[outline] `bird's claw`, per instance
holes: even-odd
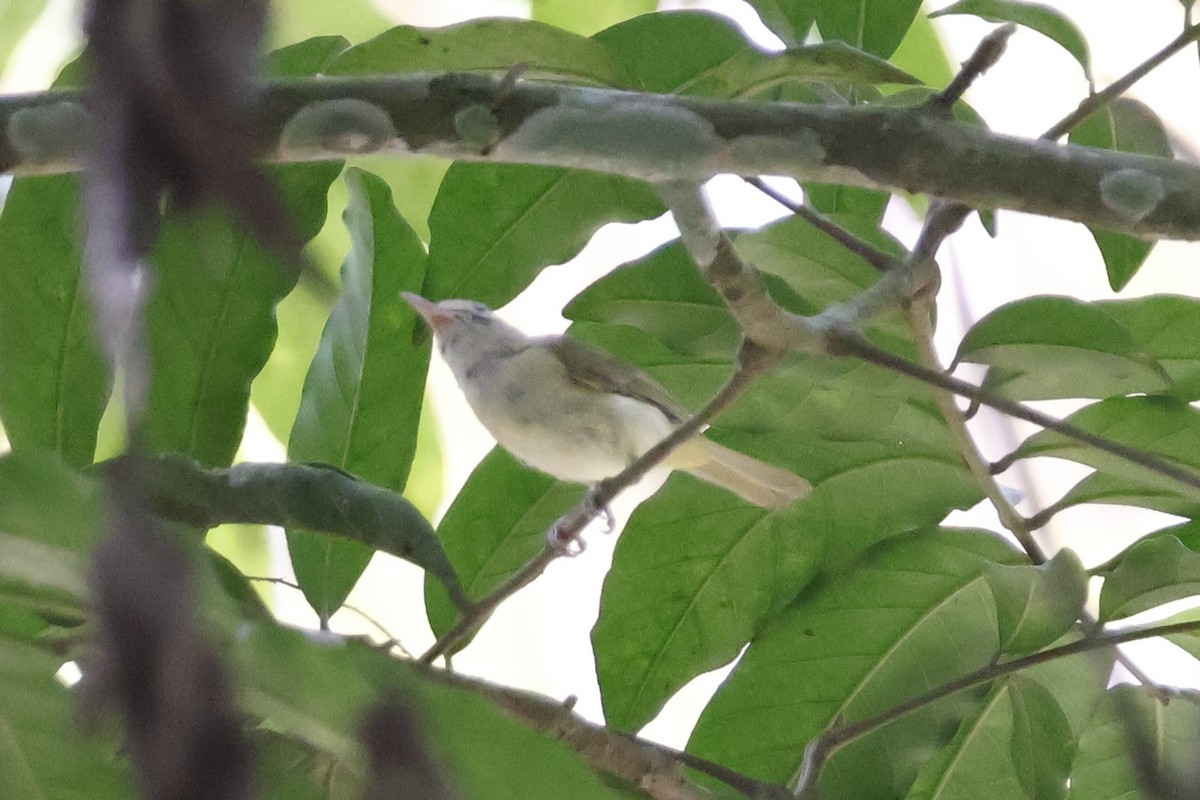
[[[573,557],[582,554],[586,549],[586,544],[581,536],[581,530],[586,522],[601,516],[604,520],[603,533],[612,533],[616,527],[616,519],[608,504],[597,502],[597,496],[602,486],[598,485],[589,490],[580,509],[560,519],[551,526],[547,533],[548,546],[557,550],[564,556]],[[582,520],[578,515],[579,511],[584,511],[586,515]]]
[[[586,497],[586,502],[591,513],[590,516],[603,515],[605,527],[602,532],[606,534],[612,533],[615,529],[616,525],[615,517],[608,503],[599,504],[596,499],[596,495],[601,487],[598,485],[590,490]]]
[[[582,538],[579,533],[569,534],[563,531],[559,523],[554,523],[547,533],[547,542],[550,547],[559,551],[564,557],[575,557],[581,555],[586,549],[586,543]]]

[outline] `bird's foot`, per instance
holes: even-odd
[[[604,482],[603,481],[591,488],[588,492],[585,499],[589,511],[589,515],[593,518],[599,515],[603,515],[605,527],[601,531],[606,534],[612,533],[615,529],[616,525],[615,517],[608,503],[606,502],[602,504],[597,500],[597,495],[602,491]]]
[[[586,549],[586,543],[582,538],[579,532],[571,533],[563,529],[562,519],[551,526],[547,534],[547,542],[550,547],[559,551],[565,557],[575,557],[581,555]]]

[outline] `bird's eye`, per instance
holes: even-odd
[[[492,318],[488,308],[481,304],[475,304],[472,310],[472,315],[475,321],[484,325],[491,325]]]

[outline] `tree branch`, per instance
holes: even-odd
[[[793,201],[758,177],[743,176],[743,180],[787,209],[794,215],[803,219],[834,240],[845,249],[864,260],[880,272],[885,272],[901,263],[900,259],[883,252],[871,244],[836,224],[825,215],[805,205]]]
[[[1178,37],[1152,56],[1100,92],[1092,94],[1085,98],[1073,112],[1065,117],[1039,137],[1048,140],[1056,140],[1067,134],[1077,125],[1097,110],[1121,95],[1172,56],[1194,42],[1200,40],[1200,25],[1192,25],[1189,20],[1188,26]]]
[[[632,784],[658,800],[703,800],[717,796],[686,778],[683,767],[694,769],[718,780],[746,796],[758,800],[789,800],[792,794],[782,785],[765,783],[722,766],[671,748],[589,722],[572,711],[571,706],[537,695],[439,669],[429,667],[423,672],[432,680],[486,697],[516,718],[535,730],[553,735],[581,756],[596,770]]]
[[[966,425],[965,419],[955,403],[953,393],[938,387],[931,387],[931,393],[940,410],[945,421],[952,441],[962,457],[972,477],[996,510],[1001,523],[1014,537],[1034,564],[1042,564],[1046,559],[1045,553],[1034,537],[1026,521],[1007,498],[991,473],[989,464],[979,451]],[[934,348],[929,304],[915,302],[908,310],[908,321],[923,366],[931,370],[944,371]]]
[[[635,93],[548,83],[506,84],[502,78],[455,73],[346,79],[325,77],[264,84],[257,108],[269,140],[265,157],[285,161],[334,159],[357,153],[384,152],[601,170],[657,182],[676,180],[702,181],[719,173],[766,174],[925,193],[976,206],[1014,209],[1073,220],[1146,237],[1200,239],[1200,168],[1174,160],[1006,136],[927,113],[923,108],[835,107],[789,103],[751,103]],[[0,98],[0,172],[43,174],[78,169],[84,108],[81,92],[52,92]],[[492,132],[484,142],[478,137],[481,116]],[[470,118],[471,126],[456,126],[456,121]]]

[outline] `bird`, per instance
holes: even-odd
[[[523,463],[561,480],[592,485],[618,474],[685,420],[687,413],[658,382],[637,367],[565,335],[530,336],[501,319],[484,304],[468,299],[449,299],[435,302],[408,291],[401,295],[425,321],[474,414],[497,442]],[[722,446],[700,434],[673,451],[663,463],[730,491],[758,507],[775,510],[787,507],[812,491],[809,482],[791,472]]]

